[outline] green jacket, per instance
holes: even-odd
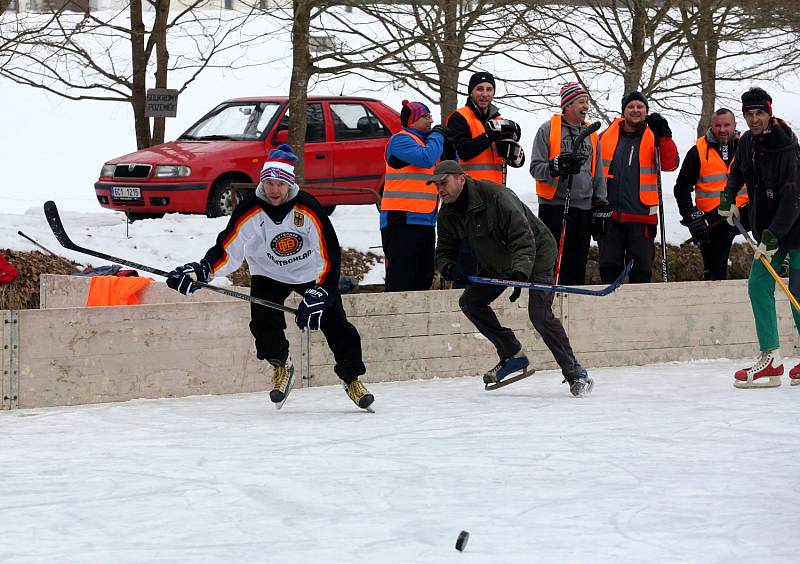
[[[557,252],[555,239],[549,230],[517,196],[513,191],[504,186],[489,181],[475,180],[467,176],[465,187],[469,201],[465,214],[457,213],[449,203],[442,205],[437,224],[437,244],[435,258],[436,269],[440,271],[445,264],[458,262],[460,242],[466,239],[479,264],[479,274],[508,279],[513,270],[527,274],[531,279],[533,274],[552,273]]]

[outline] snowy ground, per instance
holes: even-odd
[[[796,562],[799,546],[800,461],[797,452],[799,386],[764,390],[735,390],[729,375],[742,361],[698,362],[595,370],[595,395],[580,401],[570,397],[556,372],[544,372],[504,390],[486,393],[477,378],[374,384],[376,415],[354,409],[339,386],[296,390],[282,411],[272,409],[265,394],[136,401],[119,404],[0,412],[0,473],[2,477],[0,562],[248,562],[315,563],[374,561],[387,563],[674,562]],[[462,528],[472,534],[466,550],[459,554],[453,546]]]

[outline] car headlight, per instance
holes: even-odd
[[[191,175],[191,168],[186,166],[168,165],[155,166],[154,177],[187,177]]]
[[[114,174],[116,167],[116,165],[107,163],[102,166],[100,176],[105,177],[112,177]]]

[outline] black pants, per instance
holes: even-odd
[[[590,245],[591,210],[582,210],[570,206],[567,220],[565,238],[559,277],[559,284],[568,285],[581,285],[585,283],[586,268]],[[558,244],[560,239],[563,220],[564,206],[539,203],[538,216],[551,232]]]
[[[435,227],[422,225],[396,224],[389,224],[381,230],[381,235],[386,267],[385,292],[429,290],[432,284],[434,271]]]
[[[332,306],[325,310],[322,317],[321,329],[334,356],[336,363],[333,371],[346,383],[350,382],[366,372],[362,359],[360,335],[354,326],[348,322],[342,304],[341,298],[337,290]],[[250,330],[255,339],[257,357],[262,360],[274,360],[285,362],[289,353],[289,343],[285,336],[286,323],[284,312],[253,303],[251,307],[251,315]],[[251,295],[282,305],[292,291],[302,294],[311,284],[294,285],[282,283],[264,276],[254,275],[251,280]]]
[[[494,345],[501,360],[509,358],[521,350],[521,345],[512,330],[501,325],[490,304],[504,292],[505,288],[501,286],[469,284],[459,299],[459,306],[466,316],[487,339]],[[528,313],[530,320],[552,354],[565,376],[574,377],[582,369],[576,360],[564,328],[559,319],[555,317],[552,311],[554,296],[553,292],[529,291]],[[552,274],[535,275],[533,281],[546,284],[553,284]]]
[[[599,269],[602,282],[608,284],[614,281],[622,272],[628,261],[635,261],[629,276],[630,283],[650,283],[652,276],[652,267],[655,254],[655,248],[654,241],[657,229],[656,225],[633,222],[620,222],[611,220],[605,235],[598,243],[599,247]]]
[[[733,240],[739,233],[737,228],[730,225],[718,215],[716,209],[704,214],[710,227],[710,243],[699,244],[704,266],[704,280],[727,280],[728,261]],[[742,212],[741,221],[745,229],[749,229],[748,211],[746,207]]]

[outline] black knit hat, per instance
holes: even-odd
[[[645,96],[641,92],[637,91],[633,91],[623,96],[622,101],[622,113],[624,113],[625,109],[630,102],[635,101],[641,101],[645,106],[649,114],[649,104]]]
[[[748,110],[757,109],[763,110],[771,116],[772,114],[772,98],[766,91],[758,87],[753,87],[741,95],[742,107],[742,113],[745,114]]]
[[[469,81],[468,88],[468,95],[470,95],[472,91],[475,87],[481,83],[486,82],[492,85],[492,87],[496,89],[495,78],[491,73],[485,72],[478,72],[473,74]]]

